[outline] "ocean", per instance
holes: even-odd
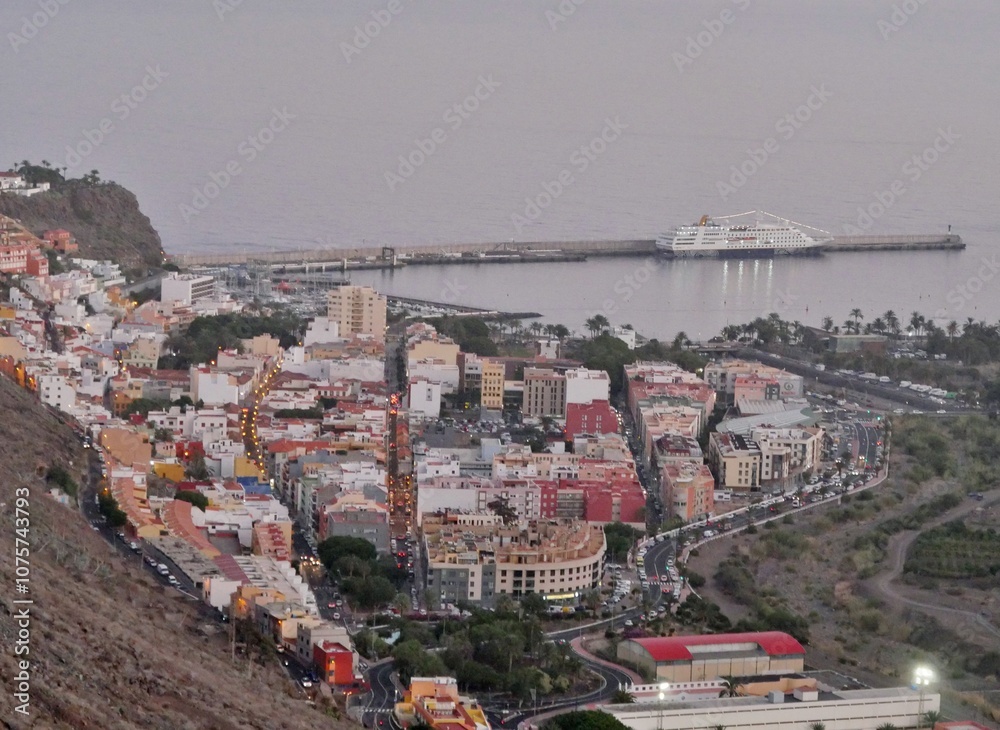
[[[840,254],[808,259],[736,262],[597,259],[585,263],[440,268],[354,274],[397,294],[538,312],[580,331],[584,318],[598,312],[658,337],[712,335],[722,326],[772,312],[815,325],[828,314],[839,323],[857,306],[871,319],[887,309],[957,321],[1000,318],[996,198],[1000,152],[994,75],[1000,61],[1000,6],[986,0],[928,3],[921,0],[810,2],[798,0],[549,0],[459,3],[436,0],[382,0],[336,3],[313,0],[6,0],[0,7],[5,100],[0,129],[0,165],[45,159],[77,176],[94,169],[134,191],[169,252],[265,251],[298,248],[649,237],[702,216],[765,210],[830,232],[925,233],[954,230],[969,243],[965,252]]]

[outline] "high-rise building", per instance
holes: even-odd
[[[481,406],[488,409],[497,410],[502,410],[505,385],[505,365],[502,361],[482,360],[481,389]]]
[[[340,337],[350,337],[355,334],[370,335],[381,342],[385,339],[387,300],[371,287],[347,285],[331,289],[328,295],[328,319],[338,324]]]
[[[566,376],[553,370],[538,368],[526,368],[524,374],[524,384],[522,414],[531,417],[550,417],[563,418],[566,400]]]

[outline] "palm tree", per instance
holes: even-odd
[[[829,332],[833,329],[834,325],[832,317],[826,316],[822,318],[822,329]]]
[[[954,340],[954,338],[958,332],[959,328],[957,321],[953,320],[946,325],[946,331],[948,335],[950,340]]]
[[[865,318],[860,308],[855,308],[851,310],[850,315],[855,321],[855,327],[857,328],[860,321]]]
[[[894,335],[898,335],[900,331],[900,324],[897,316],[894,311],[890,309],[885,312],[882,316],[885,321],[887,330]]]
[[[679,331],[673,340],[672,345],[673,349],[681,349],[684,345],[689,343],[690,341],[688,337],[684,331]]]
[[[611,696],[611,704],[631,704],[636,702],[635,696],[623,689],[619,689]]]
[[[590,333],[592,340],[600,330],[600,326],[597,321],[597,316],[589,318],[584,322],[586,327]]]
[[[875,730],[899,730],[897,726],[891,723],[886,723],[879,725]]]
[[[926,321],[923,315],[916,311],[911,313],[910,326],[914,333],[916,335],[922,334]]]
[[[885,320],[881,317],[876,317],[871,323],[871,327],[873,331],[879,334],[884,334],[886,329]]]
[[[602,333],[610,327],[610,323],[608,319],[603,314],[594,315],[594,319],[600,328],[598,332]]]
[[[721,330],[722,337],[728,341],[737,341],[740,335],[740,327],[737,325],[727,325]]]
[[[932,710],[924,713],[923,719],[926,724],[933,728],[935,724],[941,721],[943,717],[941,713],[937,711]]]
[[[511,330],[511,338],[519,336],[523,331],[523,324],[521,320],[517,319],[514,319],[509,322],[509,326]]]
[[[856,332],[856,328],[857,326],[855,322],[850,319],[844,320],[843,328],[845,332],[849,333]]]
[[[815,722],[811,724],[810,729],[813,730],[825,730],[825,724],[821,722]]]
[[[401,613],[407,613],[411,608],[411,602],[409,596],[401,591],[394,597],[392,605]]]
[[[742,693],[741,686],[736,678],[732,676],[723,676],[721,678],[723,686],[718,697],[736,697],[741,696]]]

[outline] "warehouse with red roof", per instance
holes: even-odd
[[[800,642],[785,632],[770,631],[724,634],[639,638],[626,640],[619,643],[617,651],[618,658],[655,676],[656,681],[679,682],[703,681],[728,676],[750,676],[778,672],[803,672],[805,651]]]

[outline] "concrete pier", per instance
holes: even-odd
[[[422,264],[440,265],[486,263],[525,263],[545,261],[582,261],[591,256],[646,256],[656,254],[655,239],[625,239],[619,240],[563,241],[504,243],[472,243],[428,246],[336,248],[206,254],[181,254],[169,256],[170,261],[183,268],[235,265],[257,262],[284,266],[288,271],[306,269],[314,273],[314,266],[324,266],[333,271],[355,268],[378,268]],[[855,251],[882,251],[961,250],[966,246],[958,234],[917,234],[913,235],[883,235],[837,236],[822,249],[824,253]]]

